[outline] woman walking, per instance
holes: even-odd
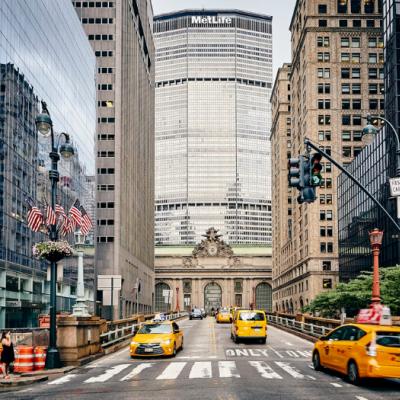
[[[10,363],[11,363],[15,360],[14,353],[13,345],[11,341],[10,332],[6,333],[7,332],[3,332],[1,338],[2,349],[0,363],[1,361],[1,368],[3,373],[3,377],[6,379],[10,378],[9,374],[9,369]]]

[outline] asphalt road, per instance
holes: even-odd
[[[318,372],[312,368],[311,357],[312,344],[304,340],[275,328],[269,326],[267,344],[247,343],[234,344],[230,338],[230,325],[216,324],[213,317],[202,320],[184,320],[179,323],[184,331],[184,350],[179,352],[176,358],[158,359],[130,359],[128,347],[83,367],[74,370],[60,378],[17,391],[0,395],[0,399],[48,399],[111,400],[129,399],[152,400],[157,399],[190,400],[194,399],[209,400],[254,400],[258,399],[289,400],[340,400],[400,400],[400,381],[387,380],[369,382],[360,387],[353,386],[345,382],[342,377],[334,373]]]

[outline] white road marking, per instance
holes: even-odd
[[[311,357],[311,351],[304,351],[296,350],[297,353],[302,357],[307,358]]]
[[[258,352],[257,354],[257,349],[249,349],[249,355],[255,357],[259,357],[261,356]]]
[[[212,376],[212,367],[211,362],[195,362],[191,370],[189,375],[189,379],[196,378],[211,378]]]
[[[57,385],[69,382],[70,380],[76,376],[76,374],[67,374],[69,375],[61,376],[63,377],[57,379],[47,383],[49,384],[47,385]]]
[[[179,375],[187,363],[188,362],[172,362],[174,363],[169,364],[161,374],[156,378],[157,380],[176,379]]]
[[[316,378],[310,375],[308,375],[306,376],[312,380],[316,380]]]
[[[120,381],[124,381],[129,380],[133,378],[139,374],[144,370],[153,366],[155,364],[151,363],[142,363],[144,364],[140,364],[133,369],[130,373],[121,379],[120,380]]]
[[[242,349],[238,348],[234,350],[236,350],[236,355],[239,356],[248,356],[248,353],[246,349]]]
[[[285,344],[289,346],[293,346],[293,344],[289,342],[285,342]]]
[[[179,356],[175,358],[179,359],[199,359],[202,357],[200,356]]]
[[[273,348],[270,346],[268,346],[269,348],[270,349],[277,355],[281,358],[283,358],[285,357]]]
[[[282,379],[282,377],[274,371],[272,369],[266,362],[262,361],[249,361],[249,364],[257,369],[257,370],[261,375],[263,378],[270,379]]]
[[[288,363],[284,362],[275,362],[277,365],[290,375],[295,378],[300,379],[304,378],[304,375],[302,374]]]
[[[367,398],[360,396],[355,396],[357,400],[369,400]]]
[[[220,378],[228,378],[233,377],[240,378],[240,375],[237,370],[236,363],[233,361],[220,361],[218,362],[219,372]]]
[[[343,386],[342,385],[338,383],[329,383],[333,386],[338,388]]]
[[[120,364],[122,365],[117,365],[106,371],[102,374],[98,376],[94,377],[92,377],[84,381],[84,383],[91,383],[104,382],[108,380],[122,371],[128,367],[132,365],[133,364]]]
[[[308,364],[308,366],[309,368],[314,370],[314,368],[313,364]]]
[[[294,351],[290,350],[286,350],[286,352],[290,357],[295,358],[299,358],[299,355]]]

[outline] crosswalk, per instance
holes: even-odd
[[[55,380],[48,382],[48,385],[60,385],[68,383],[79,383],[78,379],[84,384],[104,383],[108,381],[112,381],[129,382],[130,380],[145,379],[161,381],[180,379],[200,379],[223,378],[241,378],[243,373],[252,376],[257,372],[263,379],[276,379],[280,380],[294,378],[292,379],[299,379],[313,380],[317,379],[313,376],[301,371],[297,366],[289,362],[277,361],[249,361],[241,360],[240,365],[235,361],[224,361],[200,361],[196,362],[180,361],[176,361],[168,363],[152,362],[147,362],[131,364],[127,363],[115,365],[108,368],[103,367],[90,369],[93,375],[88,378],[86,374],[72,373]]]

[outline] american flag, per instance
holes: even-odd
[[[78,199],[76,199],[76,200],[72,206],[69,211],[70,217],[75,223],[75,225],[80,226],[81,224],[82,215],[81,212],[80,207],[81,207],[80,203]]]
[[[90,231],[92,227],[92,222],[89,216],[83,206],[80,206],[81,216],[82,214],[81,225],[81,232],[85,235],[87,235]]]
[[[55,210],[56,216],[62,220],[63,221],[67,218],[67,214],[66,216],[64,209],[61,205],[57,204],[55,206]]]
[[[33,199],[27,196],[26,201],[30,208],[27,214],[27,218],[28,226],[32,231],[37,232],[39,231],[43,223],[43,217],[42,213],[39,209],[39,208],[35,206]]]
[[[60,234],[63,236],[65,236],[68,234],[73,232],[75,228],[75,221],[72,219],[68,217],[66,217],[60,230]]]
[[[51,206],[47,205],[46,210],[46,223],[48,226],[51,225],[55,225],[57,221],[56,213],[54,211]]]

